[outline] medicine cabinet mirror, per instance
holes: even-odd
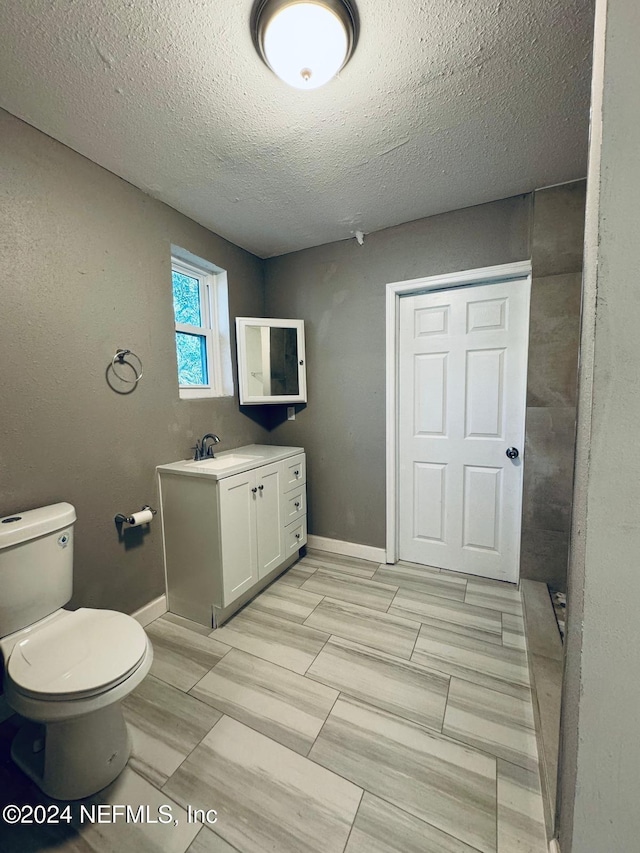
[[[304,320],[238,317],[236,321],[240,403],[244,405],[279,404],[306,402],[306,377],[304,335]]]

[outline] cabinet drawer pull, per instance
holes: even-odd
[[[297,508],[301,507],[300,506],[300,502],[299,501],[295,501],[297,502],[294,502],[294,506]]]
[[[260,485],[259,484],[258,488],[261,492],[264,488],[264,485]]]
[[[255,487],[251,489],[252,493],[257,493],[257,487],[256,489]]]
[[[296,477],[299,476],[299,470],[295,470],[294,473],[294,474]]]
[[[295,535],[296,539],[300,539],[301,538],[301,534],[300,533],[296,533]]]

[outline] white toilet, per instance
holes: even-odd
[[[65,502],[0,518],[0,649],[4,662],[4,693],[9,706],[27,720],[12,743],[12,759],[46,794],[55,799],[74,800],[96,793],[116,778],[126,764],[130,754],[130,740],[120,703],[145,677],[154,658],[151,645],[141,625],[130,616],[114,611],[90,609],[71,611],[60,609],[71,599],[73,571],[73,525],[77,517],[73,506]]]

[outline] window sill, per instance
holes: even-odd
[[[189,388],[179,388],[179,397],[181,400],[208,399],[216,399],[232,397],[235,395],[224,391],[215,391],[211,389]]]

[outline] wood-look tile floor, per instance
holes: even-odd
[[[226,624],[215,632],[168,613],[147,627],[156,652],[152,672],[123,705],[134,745],[129,766],[114,784],[90,799],[91,803],[170,806],[175,824],[92,824],[7,826],[0,821],[0,849],[5,853],[36,853],[54,848],[57,853],[357,853],[546,853],[546,843],[520,593],[511,586],[410,564],[390,566],[309,550],[306,556]],[[9,759],[9,742],[17,724],[14,717],[0,726],[0,792],[3,802],[47,802]],[[188,820],[189,808],[217,811],[217,822],[206,826]]]

